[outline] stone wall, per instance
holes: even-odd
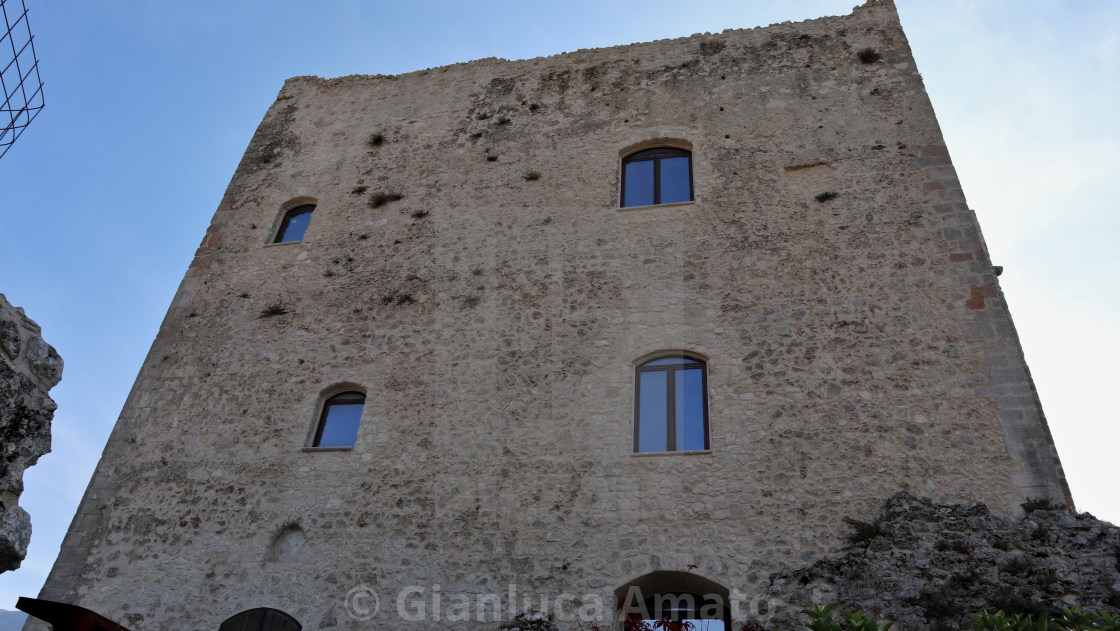
[[[42,596],[86,606],[136,629],[211,628],[238,610],[265,605],[285,610],[309,628],[428,627],[445,622],[402,623],[391,599],[410,585],[456,594],[569,592],[613,602],[614,589],[654,570],[686,570],[748,593],[764,593],[770,573],[803,565],[844,545],[842,517],[870,512],[900,489],[945,501],[981,501],[1007,512],[1031,495],[1062,499],[1069,494],[976,221],[967,207],[892,3],[874,1],[846,16],[510,62],[490,59],[396,76],[300,77],[287,81],[253,138],[180,287],[108,444]],[[657,455],[632,453],[635,364],[652,352],[681,349],[707,360],[711,450]],[[619,210],[620,158],[632,149],[665,143],[692,148],[695,202]],[[307,450],[322,399],[342,383],[367,392],[361,428],[352,450]],[[271,244],[284,208],[309,201],[317,206],[302,242]],[[384,605],[369,623],[355,619],[347,596],[363,586],[380,594]]]
[[[836,611],[863,611],[908,630],[969,628],[966,618],[983,610],[1060,617],[1059,608],[1077,606],[1087,610],[1120,614],[1120,530],[1115,525],[1063,509],[1034,511],[1022,517],[992,514],[985,505],[939,505],[901,492],[888,501],[882,514],[852,528],[854,543],[848,551],[819,560],[810,566],[771,577],[770,592],[775,613],[766,626],[772,629],[805,629],[798,611],[831,602],[841,603]]]
[[[18,568],[26,554],[31,535],[30,517],[17,503],[23,491],[23,474],[25,469],[35,464],[39,457],[50,452],[50,424],[56,405],[49,395],[49,390],[61,380],[63,363],[56,351],[42,339],[40,327],[24,314],[23,310],[13,306],[0,293],[0,451],[0,572]]]

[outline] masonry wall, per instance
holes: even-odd
[[[1069,498],[1065,482],[974,215],[967,207],[892,3],[875,1],[845,16],[511,62],[489,59],[397,76],[299,77],[287,81],[246,151],[139,375],[42,596],[91,608],[134,629],[209,629],[239,610],[266,605],[290,612],[308,629],[400,625],[392,599],[404,585],[439,586],[444,594],[521,591],[602,595],[654,569],[689,571],[751,594],[775,571],[801,566],[842,545],[845,517],[877,512],[883,500],[901,489],[942,502],[980,502],[1010,512],[1026,497]],[[679,348],[707,357],[712,450],[700,454],[634,455],[632,451],[634,366],[643,355]],[[695,202],[619,210],[620,155],[661,138],[692,146]],[[305,451],[324,391],[343,382],[362,386],[368,397],[356,446],[350,451]],[[284,205],[304,196],[318,204],[303,242],[269,246]],[[382,608],[370,623],[346,615],[346,593],[364,583],[381,594]],[[869,46],[883,58],[863,64],[856,52]],[[377,208],[370,202],[377,193],[403,196]],[[259,317],[272,304],[287,313]]]

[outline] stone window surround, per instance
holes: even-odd
[[[616,163],[616,210],[622,212],[679,207],[695,204],[697,199],[696,188],[696,163],[695,159],[690,159],[691,187],[692,200],[662,204],[658,204],[626,207],[622,205],[623,201],[623,171],[626,157],[645,150],[663,147],[683,150],[689,152],[691,158],[695,158],[695,150],[692,142],[682,137],[665,135],[661,135],[656,137],[644,139],[627,145],[618,151],[618,159]]]
[[[265,238],[264,246],[276,246],[303,243],[306,239],[306,231],[303,239],[296,241],[275,242],[283,225],[288,212],[300,206],[309,205],[315,206],[317,211],[319,204],[319,199],[309,196],[298,196],[292,198],[280,205],[279,211],[275,217],[271,228]],[[312,228],[309,224],[308,231]]]
[[[711,412],[708,400],[709,381],[711,358],[702,353],[682,348],[662,348],[642,355],[631,362],[632,391],[634,395],[631,405],[631,438],[628,442],[630,457],[695,456],[713,455],[712,447]],[[639,367],[654,360],[676,356],[684,357],[696,360],[703,364],[704,379],[703,384],[705,437],[707,445],[707,449],[648,452],[640,452],[636,450],[637,433],[639,425],[637,400]]]

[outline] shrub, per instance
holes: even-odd
[[[866,47],[857,52],[857,55],[861,63],[866,64],[871,64],[880,61],[881,55],[874,48]]]
[[[379,208],[389,203],[403,199],[401,194],[394,192],[380,192],[373,195],[370,199],[369,204],[370,208]]]
[[[1028,513],[1038,510],[1066,510],[1066,505],[1055,502],[1049,498],[1030,498],[1020,504],[1024,511]]]
[[[865,522],[850,518],[845,518],[845,522],[854,529],[848,537],[849,542],[853,545],[868,541],[885,533],[883,532],[880,522]]]
[[[265,318],[287,314],[289,311],[285,304],[281,301],[277,301],[266,306],[262,309],[259,315],[259,318]]]

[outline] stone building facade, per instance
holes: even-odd
[[[91,608],[133,629],[214,629],[236,611],[268,606],[291,614],[306,628],[497,628],[474,607],[496,593],[502,610],[538,609],[542,597],[572,609],[613,602],[633,584],[655,592],[722,590],[753,596],[774,572],[801,566],[843,545],[843,518],[876,513],[884,500],[901,489],[942,502],[981,502],[1011,512],[1028,496],[1072,501],[974,213],[968,208],[892,2],[874,0],[844,16],[517,61],[489,59],[395,76],[297,77],[286,82],[253,138],[202,241],[122,412],[41,597]],[[325,446],[322,419],[343,408],[332,397],[350,391],[361,411],[355,435]],[[639,200],[659,168],[663,202],[624,207],[623,186]],[[635,431],[669,432],[668,437],[640,445]]]

